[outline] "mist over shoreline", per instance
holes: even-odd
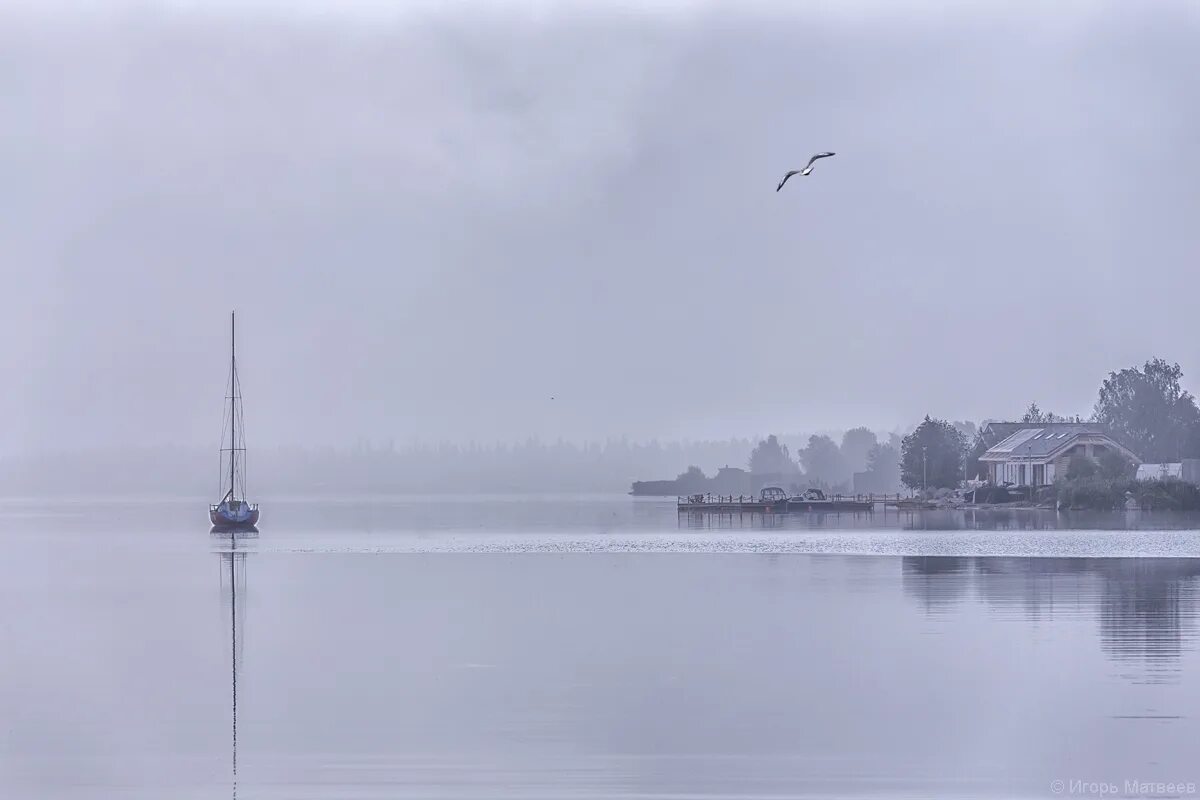
[[[452,444],[408,445],[366,442],[348,446],[251,448],[247,463],[248,488],[253,496],[301,493],[445,493],[628,492],[633,480],[673,476],[694,465],[712,474],[723,465],[745,468],[758,439],[733,438],[719,441],[670,441],[544,442],[533,439],[515,443],[459,445]],[[78,496],[97,494],[210,495],[220,478],[216,449],[178,446],[135,447],[19,454],[0,458],[0,496],[14,497],[47,495]],[[798,452],[811,435],[793,434],[779,437],[786,446]]]

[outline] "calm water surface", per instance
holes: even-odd
[[[1103,784],[1162,781],[1200,784],[1197,610],[1200,588],[1200,519],[1163,516],[945,513],[826,517],[678,519],[672,502],[616,497],[265,500],[260,536],[236,541],[208,534],[203,500],[0,500],[0,634],[0,798],[215,798],[233,796],[236,686],[236,793],[243,798],[569,798],[1098,797]]]

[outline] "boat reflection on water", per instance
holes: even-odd
[[[215,538],[219,537],[223,537],[227,539],[231,536],[235,536],[240,539],[251,538],[256,538],[260,532],[255,525],[243,526],[224,524],[212,525],[210,532]]]
[[[220,579],[222,612],[229,625],[228,636],[231,683],[231,775],[232,797],[237,799],[238,777],[237,744],[238,674],[242,663],[245,623],[246,561],[248,540],[257,539],[257,530],[213,535],[214,543],[219,543],[217,551],[220,561]]]

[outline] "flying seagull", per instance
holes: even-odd
[[[777,187],[777,192],[781,189],[791,176],[798,174],[802,176],[806,176],[810,174],[813,168],[814,163],[819,159],[834,156],[834,152],[824,152],[813,155],[803,170],[792,170],[787,172]]]

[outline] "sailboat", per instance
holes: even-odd
[[[223,430],[222,441],[229,446],[221,448],[220,490],[223,497],[218,503],[209,507],[209,517],[215,531],[225,531],[254,530],[259,518],[259,505],[248,503],[245,498],[245,446],[240,384],[237,372],[236,355],[236,327],[235,312],[231,312],[231,358],[227,394],[228,407],[225,419],[228,429],[227,433]]]

